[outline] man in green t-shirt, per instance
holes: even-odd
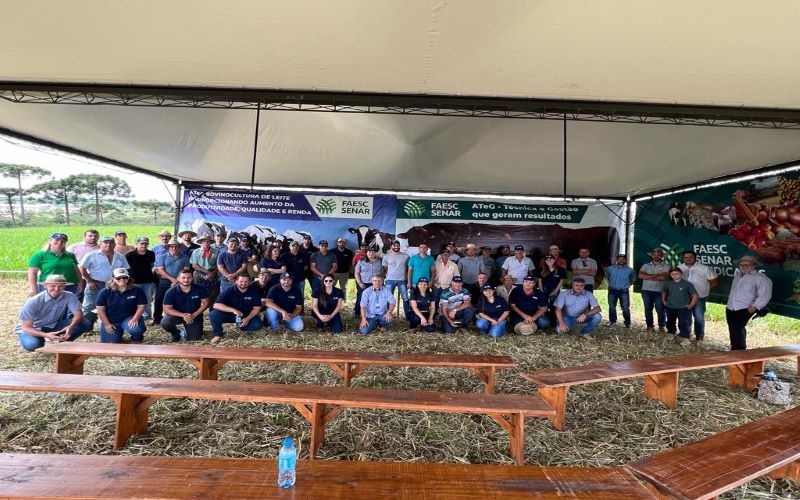
[[[664,282],[662,293],[662,301],[665,305],[667,318],[667,327],[668,333],[676,334],[676,319],[678,323],[679,336],[675,338],[684,346],[688,345],[690,341],[692,309],[698,300],[698,294],[694,286],[688,281],[683,279],[681,268],[673,267],[669,271],[670,280]]]

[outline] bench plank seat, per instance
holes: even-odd
[[[729,490],[766,474],[800,481],[800,407],[791,409],[706,438],[688,445],[664,451],[655,455],[643,458],[625,465],[637,476],[653,484],[663,494],[674,498],[700,499],[713,498]]]
[[[728,384],[735,386],[754,388],[758,381],[757,375],[763,371],[764,362],[768,360],[787,358],[797,358],[800,371],[800,344],[787,345],[745,350],[706,353],[660,358],[619,361],[610,363],[550,369],[523,373],[523,377],[537,386],[538,394],[556,410],[556,416],[551,420],[556,430],[563,430],[567,394],[570,387],[576,385],[644,376],[644,390],[646,399],[657,399],[673,410],[677,407],[678,373],[686,371],[719,367],[728,367]]]
[[[555,412],[539,397],[499,394],[459,393],[302,385],[273,384],[233,381],[218,381],[40,373],[0,372],[0,390],[75,393],[109,396],[117,405],[115,448],[123,447],[130,435],[146,431],[149,407],[160,398],[187,398],[191,399],[291,404],[311,425],[310,457],[315,458],[317,449],[324,441],[325,424],[346,408],[402,410],[484,414],[493,419],[510,434],[510,453],[520,465],[524,463],[524,417],[549,417]]]
[[[275,460],[196,457],[156,457],[2,454],[0,458],[0,495],[13,498],[34,497],[85,498],[185,498],[191,497],[253,499],[276,498],[384,499],[405,498],[443,499],[540,498],[586,498],[618,500],[655,498],[624,468],[553,467],[446,464],[298,460],[296,485],[290,489],[277,488],[277,464]]]
[[[476,374],[485,385],[485,393],[494,393],[495,371],[501,368],[510,368],[516,366],[511,357],[503,356],[454,354],[365,352],[219,347],[178,345],[113,344],[82,342],[49,343],[36,352],[56,354],[55,373],[83,374],[85,360],[93,356],[171,359],[185,359],[191,362],[198,368],[200,378],[204,380],[216,380],[220,369],[229,361],[270,362],[293,362],[327,364],[343,379],[346,386],[350,385],[351,379],[369,365],[457,368],[466,368]]]

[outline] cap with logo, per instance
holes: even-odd
[[[429,282],[429,280],[428,279],[423,277],[418,280],[418,283],[424,283],[428,284]]]
[[[453,276],[452,280],[450,281],[454,282],[461,283],[463,282],[463,280],[461,276]]]
[[[530,275],[526,275],[523,279],[523,281],[535,281],[535,279],[534,277]]]
[[[114,234],[115,236],[126,235],[127,237],[127,232],[123,230],[116,230]]]
[[[516,245],[514,248],[515,251],[519,251],[520,250],[524,251],[524,246],[520,245]]]
[[[112,271],[112,276],[113,278],[126,277],[130,277],[128,270],[124,268],[117,268]]]
[[[114,242],[115,240],[113,237],[109,236],[102,236],[99,241],[102,242]]]
[[[293,279],[293,277],[290,273],[286,272],[284,274],[283,272],[280,276],[281,279]]]
[[[150,243],[149,238],[145,237],[140,237],[136,239],[137,244],[143,243],[148,244]]]
[[[318,243],[319,246],[326,245],[324,246],[328,246],[328,241],[326,240],[320,240]]]
[[[52,233],[51,238],[52,239],[61,239],[65,241],[68,241],[69,239],[67,235],[63,233],[60,232],[59,232]]]
[[[482,286],[482,290],[484,291],[489,290],[494,290],[494,288],[490,285],[488,284],[486,284]]]

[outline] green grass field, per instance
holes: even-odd
[[[7,271],[21,271],[26,270],[29,257],[36,251],[41,249],[53,232],[63,232],[69,236],[69,244],[82,241],[83,237],[83,231],[88,227],[80,226],[54,226],[15,228],[6,228],[0,229],[0,270]],[[128,243],[132,244],[138,236],[148,236],[153,241],[158,233],[165,229],[172,231],[172,227],[147,225],[131,225],[127,226],[93,226],[100,232],[101,236],[113,235],[116,230],[122,229],[128,233]]]

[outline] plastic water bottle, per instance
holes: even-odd
[[[762,375],[762,379],[768,381],[777,381],[777,377],[773,369],[769,368],[768,368],[766,369],[765,369]]]
[[[241,328],[242,318],[243,320],[242,316],[238,315],[237,315],[235,319],[235,323],[237,328]]]
[[[177,327],[179,334],[181,340],[184,341],[186,340],[186,329],[184,324],[179,324]]]
[[[279,449],[278,464],[278,486],[282,488],[288,488],[294,486],[296,479],[296,468],[297,450],[291,437],[286,437],[283,442],[283,446]]]

